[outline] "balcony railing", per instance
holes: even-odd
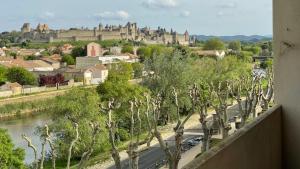
[[[251,122],[241,129],[235,133],[207,152],[202,154],[184,167],[184,169],[281,169],[282,163],[282,151],[282,113],[281,106],[275,106],[260,116],[255,120]]]

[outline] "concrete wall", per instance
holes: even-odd
[[[282,139],[281,130],[281,113],[281,107],[276,106],[257,118],[257,119],[235,133],[207,152],[197,158],[186,166],[185,165],[184,169],[281,169],[281,158],[282,160],[281,154],[282,146],[281,137]]]
[[[10,90],[6,91],[0,91],[0,98],[3,97],[9,97],[13,95],[13,92]]]
[[[275,60],[275,98],[276,102],[282,105],[283,109],[283,159],[284,163],[283,168],[288,169],[300,169],[300,131],[300,103],[299,105],[300,97],[300,0],[274,0],[274,38]]]

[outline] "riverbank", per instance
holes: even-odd
[[[34,116],[47,111],[55,104],[55,99],[57,98],[53,97],[55,98],[48,98],[32,101],[26,101],[18,103],[13,103],[0,106],[0,121],[14,120],[26,117]]]
[[[33,117],[38,115],[43,114],[41,113],[47,109],[28,109],[26,110],[18,111],[10,113],[0,114],[0,122],[4,121],[17,120],[15,119],[26,118]]]

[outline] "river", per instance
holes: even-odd
[[[24,148],[26,153],[25,162],[28,164],[33,162],[34,160],[34,155],[33,150],[27,147],[27,143],[26,141],[22,139],[21,135],[24,134],[32,139],[32,143],[38,148],[38,154],[40,158],[41,146],[41,142],[39,137],[35,135],[36,127],[39,126],[43,126],[46,124],[51,122],[49,115],[45,114],[40,114],[28,117],[23,117],[20,119],[4,121],[0,121],[0,128],[2,128],[7,129],[16,147]],[[49,147],[47,147],[47,150],[49,150]]]

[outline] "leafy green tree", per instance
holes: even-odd
[[[37,60],[38,58],[38,57],[34,55],[30,55],[30,56],[25,57],[25,60]]]
[[[3,169],[10,169],[14,168],[23,169],[25,168],[25,166],[23,162],[25,157],[25,151],[22,149],[18,148],[14,148],[14,145],[11,139],[6,130],[0,128],[0,168]]]
[[[99,84],[98,88],[97,86],[97,91],[100,97],[102,102],[106,102],[113,98],[114,99],[116,103],[120,104],[120,107],[117,108],[115,114],[117,118],[116,122],[117,121],[120,125],[118,127],[128,129],[130,125],[130,120],[128,111],[129,107],[129,101],[135,98],[144,98],[144,93],[149,91],[147,89],[143,87],[138,84],[133,84],[129,82],[132,76],[132,68],[130,64],[125,63],[121,63],[121,64],[114,65],[112,69],[109,72],[109,74],[107,80],[103,83]]]
[[[6,80],[6,73],[7,69],[5,67],[1,66],[0,67],[0,85],[6,82],[7,78]]]
[[[204,49],[205,50],[221,50],[225,49],[224,43],[219,39],[217,38],[213,38],[205,42]]]
[[[72,158],[80,158],[83,152],[87,151],[92,141],[91,134],[92,136],[92,130],[90,126],[90,122],[96,122],[100,124],[103,130],[104,130],[105,125],[101,125],[105,123],[103,116],[100,115],[99,110],[99,106],[100,100],[98,95],[95,89],[83,89],[75,88],[65,94],[65,95],[57,97],[56,102],[51,110],[53,123],[49,126],[50,130],[56,135],[55,145],[56,143],[58,150],[58,158],[62,159],[66,159],[69,146],[72,139],[74,139],[75,134],[75,130],[73,126],[74,123],[77,123],[79,127],[79,135],[80,137],[78,142],[76,142],[76,147],[72,153]],[[107,144],[106,138],[102,134],[98,134],[96,142],[94,149],[98,152],[105,149],[105,144]]]
[[[151,57],[152,55],[152,51],[150,47],[144,46],[139,48],[138,47],[137,54],[140,58],[141,62],[144,62],[144,60]]]
[[[76,47],[72,49],[71,55],[72,55],[74,59],[77,57],[87,56],[85,55],[87,55],[86,50],[85,48],[80,47]]]
[[[172,96],[173,87],[180,92],[178,92],[178,100],[181,106],[182,104],[181,111],[182,114],[187,114],[191,107],[190,99],[186,93],[188,91],[188,87],[194,83],[192,76],[194,73],[191,69],[191,60],[187,57],[183,56],[179,51],[172,52],[166,51],[159,55],[154,55],[153,58],[145,61],[145,71],[149,74],[143,80],[143,84],[150,89],[154,96],[155,95],[160,94],[162,99],[162,114],[164,122],[176,119],[175,118],[175,114],[171,112],[176,112],[176,109],[173,103],[173,94]]]
[[[134,72],[134,78],[141,78],[143,74],[143,64],[142,64],[138,62],[134,63],[132,63],[132,67]]]
[[[124,53],[129,53],[134,54],[134,51],[133,46],[129,45],[124,45],[122,48],[121,52]]]
[[[36,77],[32,73],[25,69],[20,67],[14,67],[7,69],[6,76],[7,80],[11,82],[16,82],[22,85],[34,85],[38,82],[37,81]]]
[[[15,60],[17,57],[17,53],[13,52],[10,52],[9,55],[13,57]]]
[[[69,65],[75,65],[75,59],[70,55],[64,55],[62,58],[62,62],[66,62],[68,66]]]
[[[113,53],[109,51],[107,51],[103,53],[103,56],[109,55],[113,55]]]
[[[3,47],[7,47],[7,45],[11,42],[9,40],[5,39],[0,39],[0,47],[2,48]]]
[[[239,41],[232,41],[231,43],[230,41],[228,48],[235,51],[240,51],[241,49],[241,42]]]

